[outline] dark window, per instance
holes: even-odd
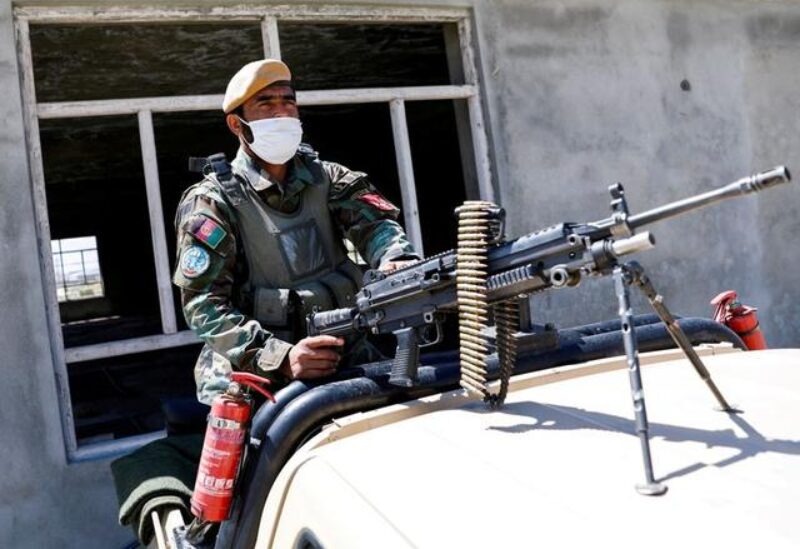
[[[427,256],[456,247],[457,222],[453,211],[466,200],[465,179],[463,174],[454,101],[430,101],[422,102],[410,101],[405,104],[416,187],[418,207],[423,238],[423,245]]]
[[[229,79],[242,65],[264,57],[260,28],[258,24],[238,25],[182,24],[140,25],[70,25],[64,26],[32,25],[30,33],[37,101],[46,102],[186,95],[223,94]]]
[[[444,85],[461,82],[451,82],[445,45],[445,24],[407,24],[401,25],[379,24],[317,24],[280,22],[279,29],[282,59],[291,67],[297,88],[303,90],[341,89],[345,88]]]
[[[44,120],[40,123],[48,213],[52,240],[62,240],[91,235],[95,238],[99,271],[103,273],[103,296],[95,299],[63,302],[60,307],[65,345],[69,347],[155,334],[162,332],[155,277],[152,243],[137,124],[135,117],[100,117],[78,119]]]
[[[342,164],[351,169],[367,173],[375,186],[392,202],[401,206],[401,197],[396,165],[389,107],[385,104],[364,104],[358,105],[319,106],[301,108],[300,114],[304,129],[304,139],[319,152],[321,159]]]
[[[195,362],[200,349],[199,345],[187,346],[70,364],[68,368],[71,398],[76,435],[79,444],[115,439],[157,431],[164,428],[163,404],[167,401],[177,399],[195,399],[195,389],[191,365]]]

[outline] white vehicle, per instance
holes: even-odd
[[[799,547],[800,533],[796,524],[800,475],[800,349],[741,353],[725,346],[698,347],[719,386],[743,409],[741,415],[716,412],[713,399],[679,351],[662,351],[642,356],[656,478],[670,488],[662,497],[645,497],[633,490],[643,471],[632,416],[624,356],[513,377],[506,405],[496,412],[458,390],[336,419],[294,454],[276,479],[262,514],[256,548],[314,547],[642,547]]]
[[[794,523],[800,481],[800,349],[743,352],[725,343],[695,346],[719,388],[743,413],[729,414],[715,410],[715,400],[679,349],[641,353],[655,475],[670,490],[661,497],[642,496],[633,487],[643,479],[642,459],[634,425],[626,358],[617,356],[514,375],[505,404],[496,411],[461,389],[436,392],[435,386],[451,373],[446,356],[439,364],[419,369],[428,395],[387,406],[393,397],[370,389],[387,365],[377,365],[363,376],[284,394],[272,411],[255,418],[253,447],[261,447],[242,474],[242,486],[230,520],[223,524],[215,547],[302,548],[445,547],[599,547],[754,546],[775,548],[800,546],[800,532]],[[163,547],[170,547],[174,523],[158,534]],[[647,336],[647,325],[636,329]]]

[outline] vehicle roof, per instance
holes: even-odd
[[[724,395],[745,412],[734,416],[713,410],[715,399],[686,360],[674,360],[676,351],[643,354],[643,376],[656,478],[668,484],[669,492],[663,497],[642,497],[633,487],[644,478],[641,454],[634,432],[632,404],[624,359],[619,357],[514,377],[506,404],[495,412],[460,390],[341,419],[310,442],[289,461],[276,482],[264,512],[258,547],[280,546],[272,526],[286,520],[292,493],[302,487],[304,505],[315,505],[317,532],[336,532],[338,542],[324,546],[374,546],[376,539],[359,541],[358,536],[373,530],[354,528],[362,520],[380,521],[386,546],[448,547],[553,545],[571,547],[579,544],[666,547],[681,543],[738,546],[753,543],[770,547],[800,547],[800,532],[795,523],[800,482],[800,349],[721,353],[719,348],[703,346],[704,360]],[[368,508],[374,518],[351,516],[342,509],[343,502]],[[343,543],[342,529],[357,537]],[[330,486],[325,477],[337,479]]]

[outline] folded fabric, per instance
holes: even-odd
[[[152,511],[160,507],[179,508],[188,516],[189,502],[193,489],[203,441],[203,434],[171,436],[150,443],[126,456],[111,462],[111,468],[120,507],[119,514],[119,524],[131,526],[139,541],[145,545],[149,543],[153,535],[152,524],[149,516]]]

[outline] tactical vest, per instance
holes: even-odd
[[[305,316],[316,308],[324,310],[353,305],[356,292],[360,289],[362,272],[348,257],[328,207],[330,181],[321,163],[311,149],[303,147],[300,152],[314,179],[314,183],[306,186],[302,193],[299,205],[293,213],[287,214],[277,211],[265,203],[242,173],[221,170],[212,164],[215,174],[214,180],[222,191],[232,208],[240,242],[247,260],[248,278],[241,287],[240,300],[245,314],[249,314],[280,339],[295,342],[305,336]]]

